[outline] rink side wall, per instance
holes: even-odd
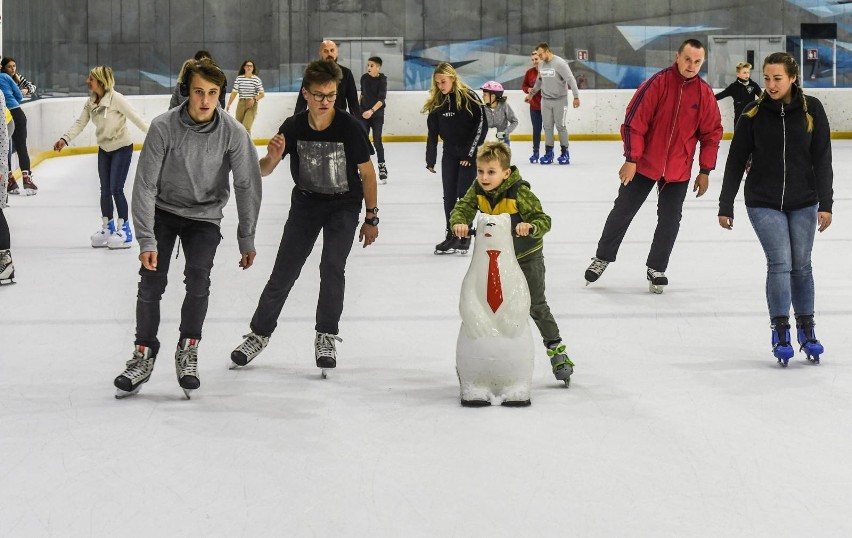
[[[568,131],[572,140],[617,140],[624,112],[635,90],[586,90],[581,92],[581,107],[568,110]],[[23,104],[28,120],[28,146],[34,166],[44,159],[60,155],[52,150],[54,143],[75,121],[81,112],[85,97],[43,99]],[[426,118],[420,111],[428,92],[388,92],[383,138],[386,142],[403,141],[425,141],[426,129]],[[295,108],[296,92],[268,93],[261,103],[252,131],[256,143],[264,145]],[[852,107],[847,106],[852,96],[852,89],[808,89],[807,93],[816,96],[824,104],[830,122],[833,138],[852,138]],[[522,91],[506,91],[509,101],[519,120],[519,125],[512,135],[513,140],[531,140],[531,127],[528,105],[524,102]],[[170,96],[166,95],[127,96],[132,105],[148,121],[167,110]],[[91,122],[61,155],[97,152],[97,146],[93,126]],[[726,138],[730,137],[733,127],[731,98],[719,102]],[[140,148],[145,135],[129,122],[128,124],[136,149]]]

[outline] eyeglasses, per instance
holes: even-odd
[[[335,101],[337,97],[337,93],[326,94],[310,92],[313,97],[314,101],[321,103],[324,99],[330,103]]]

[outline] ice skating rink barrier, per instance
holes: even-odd
[[[581,107],[568,110],[568,131],[573,140],[617,140],[626,107],[635,90],[584,90],[580,93]],[[28,145],[34,166],[43,159],[57,156],[52,148],[57,139],[71,126],[82,110],[85,97],[40,99],[23,105],[28,118]],[[396,91],[388,94],[383,136],[384,142],[403,141],[425,141],[427,117],[419,112],[428,95],[426,91]],[[267,93],[261,104],[251,133],[257,144],[265,144],[286,117],[290,116],[294,110],[297,94],[293,92],[281,93]],[[852,107],[847,106],[852,96],[852,89],[806,89],[806,93],[818,97],[826,108],[834,138],[852,138]],[[509,103],[519,119],[519,125],[512,135],[513,140],[531,140],[531,128],[528,104],[524,102],[522,91],[506,91]],[[169,95],[127,96],[131,103],[148,122],[168,109]],[[70,155],[97,151],[94,127],[90,122],[86,128],[60,155]],[[733,132],[733,107],[731,98],[719,102],[726,138]],[[128,124],[136,149],[140,148],[145,135],[129,122]],[[236,111],[233,105],[231,115]]]

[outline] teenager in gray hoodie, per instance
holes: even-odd
[[[566,124],[568,104],[568,88],[570,87],[573,97],[573,108],[578,108],[580,104],[577,82],[567,62],[553,53],[546,42],[537,44],[536,51],[540,60],[538,67],[539,77],[534,86],[529,92],[530,97],[540,90],[541,94],[541,110],[545,134],[546,154],[538,160],[540,164],[552,164],[554,157],[554,126],[559,135],[561,150],[561,154],[557,160],[559,164],[570,164],[570,158],[568,147],[568,136]]]
[[[160,318],[160,301],[166,286],[170,260],[176,241],[183,246],[186,262],[184,271],[186,292],[181,311],[180,338],[175,357],[175,363],[178,380],[186,395],[200,386],[197,364],[198,345],[208,305],[210,273],[217,248],[221,239],[220,222],[230,194],[229,173],[233,173],[233,182],[239,222],[237,233],[241,256],[239,264],[244,270],[252,266],[255,255],[254,239],[261,198],[261,178],[257,153],[249,135],[243,126],[216,105],[225,76],[212,61],[203,60],[191,65],[181,91],[189,98],[182,104],[152,120],[138,163],[132,198],[132,213],[142,262],[136,310],[136,336],[134,353],[124,372],[115,379],[117,398],[133,394],[150,378],[160,344],[157,335]]]

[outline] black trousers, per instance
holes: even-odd
[[[271,275],[262,293],[250,324],[251,330],[258,335],[270,336],[277,326],[278,319],[289,294],[315,244],[320,232],[324,233],[320,267],[320,287],[316,315],[315,331],[338,335],[338,325],[343,310],[345,283],[345,266],[352,247],[361,209],[361,199],[333,197],[314,197],[294,188],[291,198],[291,206]]]
[[[0,206],[0,250],[6,250],[10,249],[11,244],[10,239],[10,229],[2,208]]]
[[[469,159],[469,166],[463,166],[460,164],[461,160],[468,160],[468,157],[460,157],[444,150],[442,157],[441,166],[442,170],[443,198],[447,231],[450,229],[449,222],[450,214],[456,203],[459,199],[463,197],[472,184],[476,177],[476,158]]]
[[[135,344],[150,347],[156,356],[160,343],[157,336],[160,319],[160,302],[167,285],[170,262],[176,241],[179,237],[186,260],[184,270],[186,293],[181,309],[180,338],[202,339],[202,326],[207,312],[209,299],[210,275],[216,251],[221,240],[220,228],[213,223],[189,219],[157,209],[155,213],[154,233],[157,240],[158,264],[155,272],[142,267],[139,272],[141,279],[138,288],[136,312],[137,323]]]
[[[27,118],[21,107],[9,109],[15,123],[15,129],[11,136],[14,147],[14,150],[18,155],[19,166],[22,171],[30,171],[31,162],[27,147]]]
[[[655,181],[637,173],[631,182],[620,187],[614,205],[606,221],[597,249],[596,257],[611,262],[615,261],[619,247],[634,217],[655,185],[658,187],[657,224],[647,261],[647,266],[658,271],[665,271],[679,231],[683,204],[690,181],[674,182],[670,183],[663,180]]]
[[[384,121],[384,115],[376,116],[375,115],[368,119],[360,118],[368,135],[372,128],[373,145],[375,149],[378,163],[384,163],[385,159],[384,148],[382,140],[382,133]]]

